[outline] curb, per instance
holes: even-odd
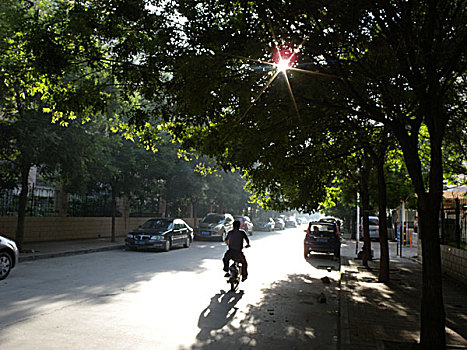
[[[126,246],[123,244],[121,245],[117,245],[100,247],[96,248],[91,248],[76,250],[60,252],[42,253],[38,253],[36,256],[34,252],[32,255],[20,256],[19,258],[19,262],[32,261],[41,259],[45,259],[59,257],[87,254],[92,253],[113,250],[122,249]]]

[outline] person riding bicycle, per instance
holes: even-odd
[[[223,258],[223,270],[226,272],[225,277],[229,277],[229,263],[231,259],[237,260],[241,262],[242,266],[242,281],[246,280],[248,275],[247,268],[247,262],[245,257],[242,251],[243,247],[243,241],[245,240],[247,244],[245,247],[246,248],[250,247],[249,239],[245,231],[240,230],[240,221],[233,221],[233,230],[229,231],[227,234],[225,241],[229,248],[225,254]]]

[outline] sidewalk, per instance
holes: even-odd
[[[115,242],[111,242],[109,238],[90,239],[76,240],[56,241],[40,242],[24,243],[23,248],[24,252],[20,253],[19,262],[70,255],[83,254],[116,249],[124,249],[124,237],[117,237]]]
[[[390,267],[390,283],[386,284],[378,283],[379,260],[370,261],[371,272],[361,266],[361,261],[356,261],[350,257],[341,257],[340,326],[340,342],[342,350],[399,350],[418,349],[420,321],[420,304],[422,285],[422,268],[419,262],[406,258],[391,258]],[[467,285],[463,284],[448,277],[444,277],[443,284],[446,318],[446,333],[447,349],[467,349]]]

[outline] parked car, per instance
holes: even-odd
[[[220,241],[224,241],[227,233],[229,231],[233,228],[233,223],[234,219],[232,215],[227,213],[223,214],[213,213],[209,213],[204,217],[196,227],[194,234],[194,238],[202,240],[203,239],[210,240],[215,239]]]
[[[297,218],[296,220],[298,225],[305,224],[308,222],[305,218]]]
[[[126,248],[130,250],[145,249],[154,249],[168,251],[173,247],[178,246],[189,247],[193,238],[193,230],[186,222],[180,219],[168,218],[154,218],[147,221],[146,222],[127,234],[125,241]]]
[[[306,259],[311,252],[333,253],[335,257],[340,257],[340,248],[341,244],[340,237],[337,225],[335,223],[318,221],[316,222],[310,222],[306,231],[305,230],[306,234],[304,242],[304,255]]]
[[[0,236],[0,280],[5,279],[10,273],[13,268],[17,265],[19,257],[19,251],[17,247],[15,242],[5,237]]]
[[[290,227],[295,228],[299,225],[297,225],[297,220],[296,222],[295,218],[291,217],[285,220],[285,227]]]
[[[252,235],[254,230],[254,225],[251,220],[248,216],[234,216],[234,220],[236,220],[240,222],[240,228],[250,235]]]
[[[369,228],[370,240],[379,241],[379,217],[377,216],[369,216]],[[360,222],[361,222],[360,229],[360,240],[363,240],[363,217]]]
[[[261,219],[257,221],[254,223],[254,227],[256,231],[266,231],[270,232],[274,230],[275,228],[275,223],[273,219],[271,218],[267,219]]]
[[[343,229],[341,220],[333,217],[323,217],[318,220],[321,222],[328,222],[335,223],[337,226],[340,233],[343,233],[342,230]]]
[[[275,230],[284,230],[285,226],[285,223],[283,219],[281,218],[276,218],[274,219],[275,225]]]

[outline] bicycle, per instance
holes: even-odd
[[[229,283],[231,288],[229,289],[234,292],[238,289],[238,287],[241,281],[242,271],[242,265],[240,261],[235,259],[233,259],[233,263],[230,265],[229,269],[230,275],[228,278],[227,283]]]

